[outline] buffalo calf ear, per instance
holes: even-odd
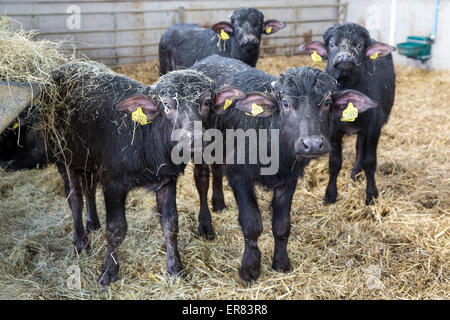
[[[333,113],[340,117],[341,117],[344,110],[348,107],[349,103],[352,103],[354,107],[358,110],[358,113],[361,113],[371,108],[377,107],[377,103],[373,100],[367,96],[357,91],[353,90],[344,90],[333,94],[332,98],[334,102],[332,108]]]
[[[13,124],[13,128],[15,129],[19,127],[24,127],[28,125],[27,121],[26,121],[22,118],[21,117],[17,117],[17,119]]]
[[[147,118],[147,121],[151,121],[157,117],[160,113],[156,105],[149,97],[141,95],[134,95],[119,102],[117,105],[118,110],[131,114],[136,111],[140,108]]]
[[[232,33],[234,30],[232,25],[230,24],[232,23],[221,21],[223,22],[219,22],[211,26],[211,29],[215,32],[219,34],[223,31],[221,30],[223,30],[228,33]]]
[[[385,43],[381,42],[373,42],[366,50],[366,56],[369,57],[374,60],[378,58],[378,57],[382,57],[387,55],[391,53],[396,50],[396,48]]]
[[[313,41],[311,42],[305,43],[299,46],[298,48],[300,52],[300,53],[309,55],[313,53],[314,51],[322,57],[325,58],[327,57],[327,50],[325,44],[319,41]]]
[[[214,104],[214,105],[211,111],[217,114],[222,114],[231,106],[232,106],[235,101],[244,97],[244,93],[240,90],[236,88],[232,87],[224,87],[216,94],[216,98]]]
[[[249,94],[244,98],[237,101],[236,102],[234,107],[244,112],[250,116],[263,117],[267,117],[271,115],[277,111],[278,104],[275,98],[270,95],[257,92],[254,92]]]
[[[272,34],[286,27],[286,24],[283,22],[273,19],[272,19],[264,22],[263,29],[263,33],[268,34]]]

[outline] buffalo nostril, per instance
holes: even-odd
[[[322,151],[324,150],[324,146],[323,141],[324,140],[320,139],[319,144],[319,150]]]
[[[329,148],[327,144],[327,140],[324,139],[318,136],[310,136],[304,137],[296,141],[295,152],[306,157],[315,158],[328,152],[329,152]]]
[[[313,153],[313,154],[317,153],[321,153],[324,151],[325,147],[323,139],[318,137],[313,136],[311,137],[302,138],[301,141],[303,148],[302,147],[304,153]]]
[[[303,145],[304,150],[305,152],[309,152],[311,148],[310,144],[308,140],[302,139],[301,141]]]

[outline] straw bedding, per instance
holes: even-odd
[[[157,215],[154,195],[144,190],[132,190],[127,199],[128,234],[119,251],[121,266],[118,281],[102,292],[95,284],[106,249],[104,233],[105,212],[101,190],[96,193],[102,229],[90,235],[92,251],[74,257],[72,243],[73,224],[70,210],[64,197],[63,184],[54,166],[38,171],[7,172],[0,170],[0,298],[39,299],[265,299],[448,299],[450,290],[450,181],[449,177],[450,165],[450,116],[446,107],[449,97],[450,71],[429,72],[409,67],[397,67],[397,86],[396,99],[389,123],[384,127],[378,150],[378,168],[376,176],[380,197],[372,207],[364,205],[365,181],[351,182],[350,173],[354,158],[355,137],[345,138],[342,170],[338,180],[339,195],[337,204],[324,206],[322,201],[328,178],[326,157],[312,162],[306,171],[305,178],[299,182],[292,206],[292,228],[288,249],[293,269],[290,273],[278,273],[270,269],[273,247],[270,204],[271,192],[258,187],[256,191],[263,217],[264,230],[259,242],[262,255],[261,279],[251,284],[241,283],[237,274],[244,247],[243,239],[237,219],[237,208],[230,188],[225,183],[225,200],[229,210],[212,214],[216,237],[212,242],[196,237],[199,202],[192,176],[192,165],[188,166],[177,187],[177,205],[179,212],[179,248],[185,271],[184,277],[171,277],[165,271],[165,246]],[[270,57],[261,59],[257,67],[276,75],[290,67],[310,64],[309,59],[302,57]],[[120,67],[118,71],[143,82],[152,83],[157,79],[157,62],[153,61],[146,64]],[[81,289],[69,289],[66,283],[68,276],[67,268],[72,265],[79,266],[81,273]]]

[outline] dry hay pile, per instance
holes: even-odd
[[[46,147],[55,154],[62,153],[65,143],[63,136],[57,128],[60,123],[68,123],[71,111],[66,108],[66,98],[71,95],[71,91],[80,81],[84,82],[85,91],[94,90],[99,86],[97,79],[101,79],[106,74],[113,74],[112,70],[100,63],[76,59],[72,56],[66,56],[61,52],[62,43],[45,40],[34,41],[36,33],[24,31],[20,28],[12,28],[12,21],[8,17],[0,16],[0,81],[39,84],[42,92],[21,114],[21,118],[25,118],[27,123],[41,130],[47,141],[52,141]],[[75,62],[78,70],[74,71],[70,68],[62,69],[58,67],[69,62]],[[97,75],[88,79],[81,79],[85,74]],[[56,81],[55,72],[58,68],[58,73]]]
[[[8,19],[0,16],[0,81],[21,82],[29,82],[43,84],[51,84],[51,79],[50,72],[58,65],[68,60],[59,50],[61,44],[45,40],[33,41],[33,37],[37,34],[32,32],[27,32],[22,29],[13,29]]]
[[[373,206],[365,206],[365,181],[351,182],[350,173],[354,158],[355,137],[346,137],[344,147],[343,166],[338,182],[339,192],[338,203],[324,207],[322,201],[328,177],[326,157],[312,162],[308,168],[305,179],[299,182],[292,206],[292,229],[288,249],[293,270],[286,274],[271,270],[273,239],[271,232],[270,192],[258,187],[256,191],[263,217],[264,230],[259,242],[262,255],[261,279],[250,285],[242,283],[236,275],[245,245],[237,219],[237,209],[230,187],[225,187],[226,212],[212,213],[216,239],[211,242],[196,237],[198,202],[191,165],[178,182],[177,206],[179,211],[179,249],[185,269],[185,277],[169,277],[165,270],[165,248],[153,194],[143,190],[132,190],[127,199],[128,235],[119,249],[120,263],[119,280],[103,292],[95,284],[106,249],[104,230],[105,211],[101,191],[96,196],[103,228],[90,236],[92,243],[92,252],[74,258],[72,243],[73,224],[70,210],[64,197],[62,182],[54,166],[42,171],[0,172],[0,298],[54,299],[59,298],[88,299],[218,299],[398,299],[448,299],[450,290],[450,230],[449,129],[450,117],[444,102],[449,100],[450,72],[429,72],[406,67],[397,67],[397,89],[396,100],[389,123],[384,127],[378,150],[378,170],[376,176],[380,197]],[[291,66],[310,64],[309,60],[303,57],[262,58],[258,66],[277,75]],[[72,265],[80,266],[81,274],[81,289],[69,289],[66,282],[69,276],[66,269]]]
[[[34,41],[33,37],[37,34],[33,32],[27,32],[20,28],[18,29],[12,27],[9,18],[2,16],[0,18],[0,81],[31,83],[40,84],[46,96],[51,99],[56,99],[55,94],[56,89],[51,76],[51,71],[59,65],[69,60],[60,52],[61,44],[46,40]],[[36,106],[43,101],[35,101]],[[30,108],[30,112],[34,110],[34,108]]]
[[[56,114],[57,107],[61,99],[57,85],[52,76],[52,71],[57,67],[73,59],[73,57],[68,57],[61,53],[61,42],[58,43],[46,40],[35,41],[34,38],[37,33],[25,31],[21,28],[12,28],[12,21],[8,17],[2,16],[0,19],[0,81],[38,84],[41,89],[41,94],[32,101],[30,105],[21,114],[21,118],[26,120],[27,124],[42,130],[44,136],[61,146],[61,140],[55,126],[56,121],[58,121]]]
[[[159,62],[157,59],[146,63],[136,64],[129,64],[121,66],[115,68],[115,72],[126,75],[142,83],[151,84],[156,83],[159,77]]]

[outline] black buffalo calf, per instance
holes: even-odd
[[[304,170],[310,160],[325,154],[329,151],[329,130],[331,114],[342,116],[350,101],[361,113],[376,106],[374,102],[364,95],[353,90],[337,91],[335,79],[321,70],[308,67],[299,67],[290,69],[276,79],[257,69],[251,68],[236,60],[213,56],[193,66],[215,80],[217,86],[231,86],[241,89],[217,94],[216,108],[226,108],[226,112],[219,117],[212,115],[209,126],[217,129],[226,134],[228,129],[267,130],[268,138],[267,153],[273,155],[278,154],[278,168],[269,173],[261,170],[270,166],[258,159],[256,163],[239,164],[235,161],[230,162],[229,153],[233,152],[236,161],[236,150],[240,148],[239,143],[230,150],[226,149],[227,156],[224,166],[224,170],[234,194],[239,210],[239,220],[245,240],[245,248],[239,273],[242,279],[247,281],[257,279],[260,274],[261,257],[257,242],[263,228],[261,214],[257,204],[254,188],[254,183],[259,183],[266,187],[274,190],[272,202],[273,217],[272,228],[275,244],[272,267],[276,270],[283,271],[291,270],[287,249],[288,238],[290,234],[290,209],[298,178],[303,176]],[[209,211],[199,213],[204,216],[199,219],[199,230],[212,230],[210,219]],[[208,182],[206,165],[197,169],[200,187]],[[245,144],[245,160],[250,158],[251,140],[247,139],[240,142]],[[201,207],[205,206],[207,188],[199,188]],[[256,144],[261,148],[260,137]]]
[[[47,154],[47,150],[45,146],[44,138],[39,130],[34,129],[32,125],[28,124],[21,116],[18,121],[9,126],[5,131],[0,134],[0,166],[8,170],[15,171],[17,170],[43,168],[52,160],[52,156]]]
[[[331,142],[332,150],[329,157],[329,182],[324,199],[325,203],[334,203],[337,198],[337,178],[342,165],[342,139],[344,134],[352,134],[357,133],[356,152],[355,164],[352,170],[351,176],[354,181],[357,174],[364,170],[367,179],[366,196],[366,204],[372,203],[374,198],[378,198],[378,192],[375,182],[375,174],[377,162],[377,147],[382,127],[388,120],[394,102],[395,90],[395,75],[391,52],[395,51],[395,47],[371,39],[368,31],[363,27],[353,23],[345,23],[330,27],[323,35],[324,43],[316,41],[305,44],[299,47],[302,52],[312,54],[315,50],[318,55],[328,59],[326,71],[337,80],[339,89],[353,89],[361,92],[377,102],[379,107],[359,115],[352,121],[341,121],[340,117],[334,115],[331,130]]]
[[[213,78],[219,88],[220,87],[231,85],[245,92],[250,92],[254,91],[263,92],[272,91],[271,83],[277,79],[275,77],[235,59],[213,55],[205,58],[195,64],[192,69],[197,70]],[[207,196],[209,187],[209,166],[204,164],[196,164],[194,168],[194,175],[197,188],[199,190],[200,200],[199,225],[199,235],[205,236],[209,239],[213,239],[214,235],[211,226],[210,217],[210,213],[207,200]],[[226,209],[223,191],[223,166],[214,162],[211,166],[213,191],[212,194],[212,205],[213,211],[220,211]],[[212,128],[216,127],[215,117],[211,117],[205,124],[206,127]]]
[[[264,16],[259,10],[252,8],[240,8],[232,13],[230,22],[219,22],[210,27],[212,29],[206,29],[194,24],[175,24],[165,32],[161,38],[159,45],[160,75],[164,74],[171,71],[190,67],[197,61],[208,56],[215,54],[240,60],[254,67],[258,59],[261,39],[262,34],[272,34],[285,27],[285,24],[276,20],[270,20],[264,21]]]
[[[52,74],[58,84],[60,97],[66,97],[57,108],[57,131],[59,135],[58,145],[51,143],[57,157],[57,164],[64,181],[69,204],[73,214],[75,228],[74,239],[76,249],[80,251],[88,245],[86,234],[83,225],[81,215],[83,204],[83,189],[88,202],[88,221],[90,208],[95,209],[95,192],[97,181],[103,186],[106,214],[106,227],[107,249],[98,281],[100,285],[105,286],[116,280],[119,267],[117,251],[126,234],[127,224],[125,213],[125,202],[128,192],[133,188],[142,187],[155,192],[167,251],[166,266],[169,274],[175,274],[183,270],[177,245],[178,221],[176,203],[176,186],[177,176],[185,169],[185,163],[176,164],[172,160],[172,151],[177,142],[177,137],[194,137],[193,122],[208,114],[213,103],[213,81],[199,72],[189,70],[173,72],[161,78],[155,87],[146,86],[124,76],[114,73],[105,67],[96,63],[73,63],[62,66]],[[97,221],[90,221],[94,229]]]

